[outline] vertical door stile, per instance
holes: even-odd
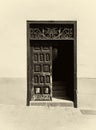
[[[50,83],[51,87],[51,98],[52,96],[52,46],[49,48],[51,49],[50,54],[50,59],[51,59],[50,63],[51,61],[50,66],[50,79],[51,85]]]
[[[31,60],[31,64],[32,62],[31,67],[31,100],[33,100],[34,96],[34,79],[33,81],[34,73],[34,60],[33,62],[34,58],[33,46],[31,49],[31,57],[32,55]]]

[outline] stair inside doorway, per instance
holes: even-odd
[[[67,107],[74,107],[73,101],[70,100],[67,95],[67,84],[65,82],[61,81],[55,81],[54,83],[53,81],[52,92],[52,101],[30,101],[30,106],[49,106],[56,107],[54,106]]]
[[[55,98],[60,99],[64,99],[68,100],[67,91],[67,84],[65,82],[61,81],[53,81],[52,92],[52,96]]]

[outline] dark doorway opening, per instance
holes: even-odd
[[[62,99],[67,100],[74,101],[74,41],[72,40],[47,40],[45,41],[40,40],[36,41],[32,41],[32,43],[30,42],[31,49],[33,45],[34,46],[35,46],[39,48],[40,47],[47,47],[51,46],[52,48],[52,71],[51,69],[52,73],[52,98]],[[32,55],[31,56],[32,58]]]
[[[52,72],[53,88],[53,97],[62,99],[62,98],[64,99],[73,101],[74,99],[74,44],[73,40],[66,40],[64,41],[56,41],[52,42],[53,50],[53,59]]]

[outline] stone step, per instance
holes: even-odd
[[[66,90],[67,90],[67,87],[65,86],[53,86],[52,89],[53,91],[57,91],[56,90],[58,91],[63,90],[61,91]]]
[[[62,81],[56,81],[52,83],[53,85],[54,87],[54,85],[59,86],[57,85],[62,85],[66,86],[66,83]]]
[[[58,82],[53,82],[52,90],[55,91],[66,91],[67,90],[67,86],[64,82],[60,81]]]
[[[61,96],[62,97],[66,95],[67,95],[66,91],[53,91],[52,95],[53,93],[53,96],[57,97],[55,96]]]
[[[53,98],[52,101],[30,101],[30,106],[42,106],[55,107],[57,106],[62,107],[74,107],[74,106],[73,102],[68,100],[60,99]]]

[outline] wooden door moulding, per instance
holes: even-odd
[[[77,21],[27,21],[27,104],[28,106],[31,99],[31,93],[30,95],[31,87],[31,78],[33,77],[30,77],[30,73],[31,63],[30,58],[31,58],[30,54],[31,52],[30,47],[30,43],[37,40],[39,41],[40,40],[46,40],[44,41],[53,40],[70,40],[74,41],[74,102],[73,100],[74,104],[74,107],[77,107]]]

